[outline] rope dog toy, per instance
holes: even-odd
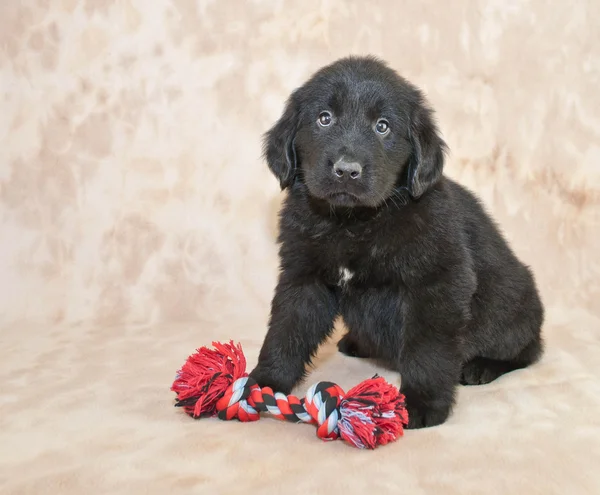
[[[403,395],[398,389],[377,375],[360,383],[346,393],[336,384],[329,382],[318,382],[309,388],[305,397],[301,399],[295,396],[275,392],[269,387],[261,388],[246,372],[246,362],[241,345],[231,342],[227,343],[212,342],[214,349],[202,347],[189,357],[177,373],[170,390],[177,394],[175,406],[180,407],[194,419],[217,416],[221,420],[237,420],[244,422],[260,420],[261,413],[268,413],[278,419],[296,423],[302,422],[317,425],[317,436],[323,440],[328,441],[340,438],[356,448],[373,449],[378,445],[385,445],[403,435],[403,428],[409,423]]]

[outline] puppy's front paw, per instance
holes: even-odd
[[[450,413],[450,408],[437,409],[425,407],[414,407],[407,403],[407,409],[409,417],[409,421],[407,429],[417,429],[436,426],[444,423],[447,419]]]
[[[273,391],[282,393],[286,395],[290,394],[294,384],[287,380],[282,376],[270,370],[264,368],[259,365],[253,371],[249,373],[249,376],[255,380],[261,388],[270,387]]]

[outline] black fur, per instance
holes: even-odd
[[[260,384],[288,394],[299,381],[319,345],[330,335],[335,317],[341,314],[349,332],[338,344],[340,351],[352,356],[376,358],[402,374],[401,389],[406,396],[412,429],[444,423],[453,407],[457,384],[485,384],[508,372],[536,363],[543,351],[541,333],[544,311],[531,270],[519,261],[474,194],[443,175],[445,146],[421,92],[377,59],[349,57],[325,67],[292,94],[280,119],[265,136],[265,153],[268,165],[288,194],[280,215],[280,248],[281,272],[272,303],[269,327],[256,368],[250,373]],[[332,171],[339,159],[362,166],[362,175],[357,179],[340,179]],[[386,135],[378,134],[375,127],[379,118],[387,119],[390,129]],[[318,123],[321,112],[330,112],[331,124],[325,127]]]

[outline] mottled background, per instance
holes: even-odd
[[[600,1],[489,0],[403,1],[66,0],[8,1],[0,2],[0,349],[0,486],[8,493],[169,493],[173,490],[237,493],[282,487],[315,492],[325,488],[423,493],[523,493],[600,493],[595,471],[600,460],[599,422],[600,302]],[[534,268],[548,310],[546,359],[537,367],[506,377],[487,387],[461,390],[459,405],[451,421],[442,428],[413,433],[387,449],[364,455],[338,444],[322,445],[309,427],[263,422],[252,426],[189,421],[173,410],[169,388],[175,370],[195,347],[230,338],[242,341],[252,366],[264,333],[277,270],[275,237],[281,193],[261,158],[261,134],[277,119],[288,93],[319,67],[346,54],[377,54],[427,93],[451,150],[446,173],[475,190],[498,220],[520,257]],[[373,365],[337,355],[330,344],[311,379],[329,378],[349,387],[371,374]],[[347,474],[332,482],[328,474],[334,468]]]

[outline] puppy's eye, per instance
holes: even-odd
[[[384,135],[388,133],[389,129],[389,124],[387,120],[383,119],[379,119],[376,124],[375,128],[376,128],[377,133]]]
[[[325,111],[320,113],[318,120],[319,125],[323,127],[328,127],[332,122],[332,116],[329,112]]]

